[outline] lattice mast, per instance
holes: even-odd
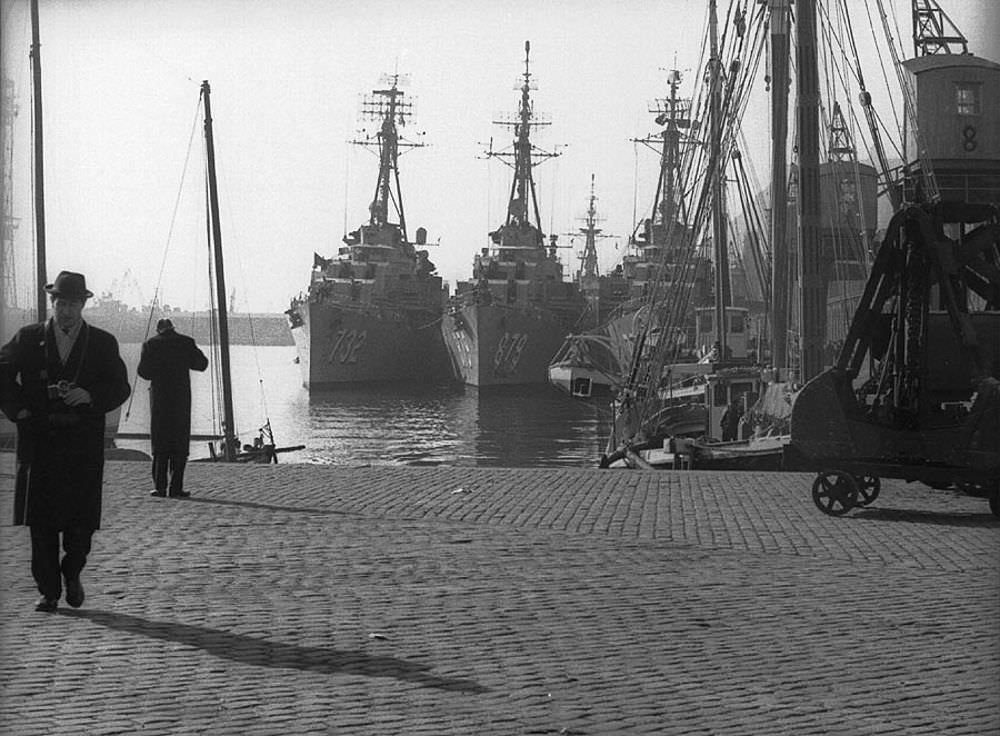
[[[840,107],[839,102],[835,101],[833,108],[829,130],[829,141],[827,155],[827,162],[836,162],[857,163],[856,149]]]
[[[544,151],[532,144],[530,136],[532,128],[551,125],[551,121],[542,118],[535,113],[530,95],[531,90],[537,89],[530,71],[530,41],[525,41],[525,67],[519,87],[521,94],[516,117],[498,117],[493,123],[514,128],[513,150],[496,151],[490,150],[486,152],[486,158],[498,158],[515,170],[508,205],[505,226],[532,225],[541,233],[541,221],[532,169],[546,159],[556,157],[560,153]]]
[[[912,0],[914,57],[941,54],[968,54],[968,41],[935,0]]]
[[[649,146],[660,152],[660,168],[652,215],[653,224],[667,224],[685,215],[683,208],[684,204],[677,185],[677,175],[681,158],[680,149],[685,140],[684,130],[689,129],[691,125],[690,113],[692,100],[678,96],[678,89],[682,80],[681,72],[672,68],[668,73],[669,97],[655,98],[648,107],[649,112],[656,114],[655,123],[665,127],[658,135],[632,140]]]
[[[413,103],[404,99],[404,93],[399,87],[408,81],[404,75],[394,73],[381,78],[385,88],[374,90],[362,100],[361,115],[363,119],[380,122],[380,127],[374,134],[351,140],[352,144],[376,149],[380,160],[378,176],[373,199],[370,205],[370,225],[377,227],[398,225],[404,242],[408,242],[404,209],[399,176],[398,159],[403,150],[424,147],[423,143],[406,140],[399,133],[398,127],[404,127],[413,112]],[[389,220],[394,215],[398,220],[397,224]]]
[[[598,224],[605,219],[598,216],[596,203],[598,198],[595,193],[595,176],[592,172],[590,192],[586,214],[582,219],[586,224],[582,227],[577,230],[585,236],[585,244],[583,252],[580,257],[581,265],[579,280],[596,278],[600,276],[596,242],[600,238],[614,237],[603,233]]]

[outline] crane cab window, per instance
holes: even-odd
[[[960,115],[977,115],[981,114],[981,90],[979,84],[967,83],[956,83],[955,87],[956,93],[956,112]]]

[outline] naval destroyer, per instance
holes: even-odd
[[[308,291],[294,299],[286,312],[297,349],[304,384],[309,390],[375,382],[432,381],[448,378],[448,361],[439,325],[447,292],[426,249],[426,230],[418,227],[411,242],[405,217],[397,161],[402,149],[423,145],[403,139],[399,131],[412,114],[412,103],[405,99],[399,74],[387,76],[385,84],[363,100],[362,115],[379,123],[377,131],[351,143],[371,147],[378,152],[379,168],[369,219],[343,238],[344,244],[333,258],[315,254]]]

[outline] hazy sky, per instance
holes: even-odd
[[[653,196],[657,156],[629,140],[656,131],[647,104],[666,93],[666,68],[695,69],[701,50],[708,0],[422,0],[418,2],[302,0],[40,0],[48,269],[50,280],[59,269],[82,270],[95,293],[116,287],[118,297],[135,305],[151,298],[159,282],[161,302],[203,309],[207,291],[200,120],[184,187],[180,184],[203,78],[211,82],[228,284],[240,310],[281,311],[307,285],[314,252],[333,256],[344,233],[366,220],[377,174],[377,157],[346,142],[359,130],[360,95],[378,87],[381,75],[396,70],[409,75],[416,113],[403,133],[429,145],[403,155],[400,166],[408,225],[426,227],[438,270],[452,283],[469,275],[473,254],[487,244],[487,233],[501,222],[512,173],[504,164],[480,159],[491,137],[499,148],[510,143],[509,130],[491,124],[497,113],[516,111],[525,40],[531,40],[535,110],[547,114],[553,124],[535,137],[537,146],[564,154],[535,169],[545,231],[566,235],[582,225],[593,172],[605,231],[616,236],[602,242],[602,267],[612,266],[634,225],[634,211],[645,214]],[[30,19],[27,0],[2,0],[4,68],[16,91],[13,188],[19,288],[30,305],[32,282]],[[990,0],[940,0],[979,56],[1000,61],[1000,4]],[[767,116],[762,67],[757,87],[762,97],[746,133],[763,165],[767,155]],[[850,0],[861,44],[872,47],[864,0]],[[909,53],[909,2],[884,0],[899,13],[896,20]],[[869,50],[869,85],[881,75]],[[682,89],[689,96],[696,81],[692,71]],[[563,250],[568,274],[578,262]]]

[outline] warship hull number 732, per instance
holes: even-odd
[[[446,292],[427,251],[415,248],[426,243],[426,231],[418,227],[414,243],[408,238],[397,164],[400,149],[422,145],[404,140],[397,131],[411,114],[411,103],[404,101],[399,75],[391,75],[384,89],[377,89],[364,100],[362,114],[381,123],[375,135],[351,142],[378,150],[379,170],[369,221],[345,236],[337,257],[327,259],[315,253],[308,293],[293,300],[287,312],[298,353],[304,385],[311,390],[354,384],[394,381],[433,381],[448,377],[449,367],[439,325]]]

